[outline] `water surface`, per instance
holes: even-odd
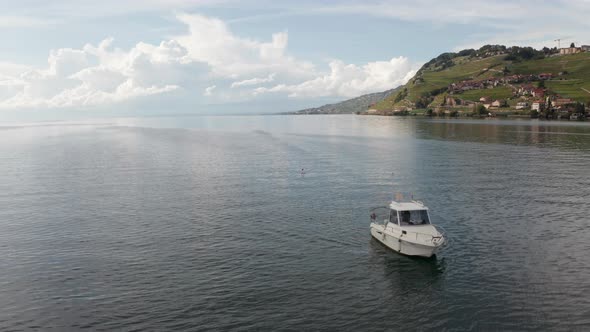
[[[590,125],[533,121],[478,121],[349,116],[222,116],[107,119],[74,123],[42,123],[0,127],[0,325],[0,330],[114,330],[440,330],[586,330],[590,325],[590,221]],[[413,259],[391,252],[370,238],[368,208],[386,204],[396,191],[411,192],[431,208],[431,218],[451,235],[451,245],[433,260]]]

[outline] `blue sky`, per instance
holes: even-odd
[[[556,46],[554,39],[562,37],[567,45],[571,42],[590,44],[590,0],[524,1],[451,0],[443,2],[431,0],[399,1],[308,1],[159,0],[131,1],[120,0],[86,1],[63,0],[51,1],[26,0],[0,3],[0,108],[4,116],[48,114],[64,117],[75,114],[176,113],[227,113],[287,111],[389,89],[406,82],[424,62],[441,53],[492,43],[511,45]]]

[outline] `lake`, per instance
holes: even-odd
[[[589,123],[485,120],[448,120],[344,115],[340,116],[190,116],[102,119],[91,121],[1,125],[0,136],[0,330],[249,330],[535,330],[587,330],[590,326],[590,127]],[[386,205],[396,192],[412,193],[431,209],[432,222],[445,228],[451,244],[433,259],[408,258],[388,250],[369,236],[369,208]]]

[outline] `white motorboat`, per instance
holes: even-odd
[[[413,200],[408,202],[402,202],[392,201],[388,208],[389,212],[389,216],[378,217],[373,211],[371,214],[371,223],[370,227],[372,236],[386,246],[399,253],[410,256],[431,257],[447,242],[445,236],[438,228],[431,224],[428,209],[422,202]]]

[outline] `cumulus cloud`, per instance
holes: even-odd
[[[291,78],[309,78],[313,73],[316,67],[310,62],[296,59],[287,54],[288,32],[280,32],[273,34],[271,40],[264,42],[246,38],[237,37],[222,20],[201,15],[180,14],[176,17],[188,27],[190,33],[175,37],[188,51],[192,59],[208,63],[212,68],[213,74],[219,77],[239,78],[240,77],[274,73]]]
[[[359,66],[354,64],[347,64],[340,60],[335,60],[330,63],[328,72],[309,62],[301,60],[289,55],[287,51],[288,41],[287,31],[273,34],[270,41],[264,42],[235,36],[225,22],[218,19],[197,15],[188,15],[184,14],[177,17],[189,27],[190,34],[175,37],[188,51],[192,58],[209,64],[215,77],[238,79],[245,77],[249,78],[232,81],[230,89],[252,89],[245,91],[252,96],[261,96],[268,93],[283,93],[292,97],[350,97],[365,93],[387,90],[404,83],[414,75],[415,71],[409,60],[404,57],[394,58],[389,61],[378,61]],[[255,87],[269,83],[277,83],[271,87]]]
[[[346,64],[338,59],[330,63],[330,72],[313,79],[296,84],[291,85],[283,84],[279,84],[269,88],[261,87],[254,90],[254,94],[285,92],[290,97],[323,97],[330,96],[353,97],[372,92],[387,90],[405,83],[417,72],[408,59],[404,57],[398,57],[387,61],[383,61],[371,62],[363,66],[359,66],[352,64]]]
[[[122,101],[138,97],[169,92],[194,83],[207,73],[208,65],[190,59],[186,49],[174,40],[165,41],[156,46],[141,42],[128,51],[112,48],[113,39],[106,39],[97,46],[87,44],[81,49],[65,48],[51,51],[48,60],[48,67],[44,69],[36,69],[15,65],[5,65],[0,67],[0,108],[91,106]],[[23,71],[17,75],[19,67]]]
[[[336,59],[327,64],[316,64],[291,56],[288,51],[288,32],[276,32],[265,41],[236,36],[223,20],[200,15],[178,14],[177,19],[187,27],[188,32],[157,44],[139,42],[127,50],[114,47],[114,38],[107,38],[96,45],[88,43],[81,48],[63,48],[50,51],[47,66],[42,69],[8,63],[0,63],[0,108],[95,106],[181,90],[187,91],[186,96],[205,103],[210,101],[231,102],[260,98],[270,94],[297,97],[351,97],[366,93],[386,90],[404,83],[415,73],[414,68],[407,58],[401,57],[359,65],[346,63]]]

